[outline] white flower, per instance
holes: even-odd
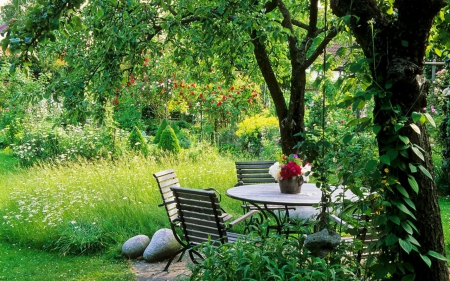
[[[279,180],[281,177],[280,173],[281,171],[280,163],[279,162],[275,162],[269,169],[269,174],[276,179]]]
[[[304,167],[303,165],[301,172],[302,170],[302,176],[304,180],[304,182],[308,182],[309,181],[309,177],[312,173],[311,171],[312,167],[308,162]]]

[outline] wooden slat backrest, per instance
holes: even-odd
[[[256,161],[252,162],[235,162],[237,177],[238,185],[243,185],[265,183],[276,183],[275,179],[269,174],[269,167],[273,165],[276,161]]]
[[[217,195],[214,191],[194,189],[178,187],[170,187],[174,195],[178,210],[179,219],[182,227],[185,240],[192,244],[196,245],[203,242],[207,242],[209,238],[213,241],[220,239],[223,242],[227,242],[226,226],[223,220],[223,215]]]
[[[170,188],[172,186],[180,186],[177,176],[173,169],[169,169],[164,171],[158,172],[153,174],[158,184],[159,190],[164,203],[160,205],[165,207],[168,217],[172,224],[178,217],[178,211],[176,207],[176,202],[175,204],[173,193]]]
[[[379,233],[372,225],[372,218],[373,214],[369,216],[365,214],[355,214],[354,217],[359,223],[351,230],[348,232],[354,233],[356,238],[363,242],[362,249],[358,251],[357,256],[357,260],[360,260],[367,257],[367,256],[371,255],[372,249],[378,241],[378,237]]]

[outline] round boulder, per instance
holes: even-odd
[[[149,245],[150,241],[149,237],[145,235],[138,235],[129,239],[123,244],[122,249],[122,254],[128,257],[129,258],[136,258],[142,256],[147,246]]]
[[[171,229],[164,228],[155,232],[149,244],[145,250],[143,256],[144,259],[149,262],[159,261],[172,256],[179,250],[181,246],[173,234]]]

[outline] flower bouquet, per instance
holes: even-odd
[[[302,167],[302,161],[296,154],[292,154],[288,156],[282,156],[281,161],[273,164],[269,169],[269,173],[278,181],[280,185],[280,189],[282,193],[300,193],[302,184],[309,181],[309,177],[312,173],[311,169],[312,169],[311,165],[307,163]]]

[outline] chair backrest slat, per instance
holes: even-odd
[[[199,244],[203,242],[207,242],[209,237],[213,241],[219,239],[223,242],[227,242],[226,231],[226,226],[223,220],[222,212],[217,195],[214,191],[194,189],[178,187],[170,187],[174,195],[178,210],[178,214],[186,241],[193,244]]]
[[[238,185],[243,185],[263,183],[272,183],[276,182],[274,178],[269,174],[269,169],[276,161],[255,161],[253,162],[235,162],[237,177]]]
[[[163,204],[165,208],[170,222],[173,223],[178,217],[178,213],[176,209],[176,203],[174,202],[174,198],[173,193],[170,188],[172,186],[180,186],[177,176],[173,169],[169,169],[167,170],[155,173],[153,175],[157,182],[161,196],[163,200]]]

